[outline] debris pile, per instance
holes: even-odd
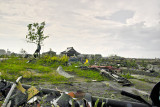
[[[2,98],[2,95],[4,99],[0,99],[3,100],[3,104],[0,103],[1,106],[4,107],[10,107],[14,106],[19,107],[21,106],[26,107],[42,107],[40,106],[47,107],[71,107],[100,107],[113,106],[118,107],[120,103],[121,107],[125,107],[129,105],[128,104],[133,107],[147,107],[152,106],[152,105],[139,96],[125,91],[121,91],[120,94],[134,99],[140,102],[136,102],[122,101],[111,99],[99,97],[95,97],[88,93],[82,92],[84,91],[79,90],[76,92],[62,92],[58,90],[54,90],[34,87],[33,86],[23,85],[19,82],[22,78],[23,77],[19,77],[14,84],[3,80],[1,81],[0,82],[0,93],[2,93],[0,96]],[[150,96],[152,97],[150,98],[154,98],[155,94],[155,90],[159,89],[159,87],[160,81],[153,89]],[[4,91],[7,94],[3,94]],[[153,100],[152,100],[153,102],[155,101]]]

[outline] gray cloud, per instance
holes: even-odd
[[[99,1],[95,0],[77,0],[79,1],[71,0],[64,1],[60,0],[47,0],[43,1],[35,0],[16,0],[12,1],[1,1],[0,4],[0,43],[0,48],[10,48],[17,53],[23,47],[32,54],[34,50],[33,46],[37,47],[33,44],[28,44],[25,42],[25,36],[27,33],[27,24],[35,22],[39,22],[46,21],[45,34],[50,36],[50,38],[45,40],[44,45],[41,51],[47,51],[51,48],[59,53],[64,50],[68,46],[72,46],[80,52],[83,53],[100,53],[105,56],[112,54],[116,54],[127,57],[160,57],[160,49],[158,46],[160,39],[159,35],[160,33],[160,23],[159,12],[160,14],[159,0],[140,0],[131,0],[133,1],[125,0],[103,0]]]
[[[119,22],[124,23],[128,22],[127,21],[127,19],[132,18],[133,18],[134,14],[134,12],[133,11],[125,10],[121,10],[119,11],[118,11],[114,13],[110,16],[106,17],[108,16],[95,16],[96,19],[103,20],[110,20]]]
[[[133,18],[134,14],[134,12],[133,11],[125,10],[120,10],[120,11],[113,13],[109,18],[110,20],[117,21],[122,23],[126,23],[127,19],[132,18]]]

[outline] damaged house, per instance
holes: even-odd
[[[68,47],[65,51],[61,52],[61,55],[66,55],[70,57],[71,56],[75,56],[80,55],[80,53],[76,51],[73,47]]]

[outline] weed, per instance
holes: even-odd
[[[109,80],[99,74],[99,72],[90,70],[81,70],[81,69],[74,66],[78,66],[78,63],[75,63],[75,64],[70,65],[72,66],[64,67],[66,66],[63,67],[65,71],[76,74],[77,76],[82,77],[86,77],[84,78],[89,79],[90,82],[90,79],[100,81],[107,80]]]
[[[99,99],[97,99],[94,106],[95,107],[99,106],[98,105]]]
[[[14,81],[20,76],[23,76],[25,82],[35,81],[40,82],[48,82],[53,84],[58,83],[64,83],[72,81],[70,80],[72,79],[68,79],[60,75],[56,72],[57,67],[60,65],[64,68],[64,70],[73,74],[75,74],[80,77],[84,77],[86,81],[96,80],[99,81],[107,80],[106,78],[98,74],[100,73],[96,71],[86,70],[82,70],[79,68],[74,67],[77,66],[81,66],[80,63],[72,63],[72,65],[70,66],[66,66],[67,60],[68,62],[68,57],[66,56],[59,57],[55,56],[51,57],[49,56],[45,56],[40,59],[37,59],[30,63],[26,63],[28,60],[24,58],[18,58],[16,57],[10,58],[0,63],[0,71],[2,75],[0,77],[7,80]]]
[[[121,76],[125,78],[130,79],[135,78],[132,76],[131,75],[129,72],[126,74],[122,74]]]

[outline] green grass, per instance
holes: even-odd
[[[135,77],[131,76],[132,75],[128,72],[127,74],[122,74],[121,76],[128,79],[133,79]]]
[[[42,82],[44,81],[52,83],[60,82],[64,82],[68,80],[68,79],[62,76],[57,73],[56,72],[53,68],[49,66],[45,66],[41,64],[38,62],[39,60],[35,62],[31,63],[25,63],[29,60],[25,59],[15,58],[11,58],[5,61],[0,62],[0,71],[2,75],[1,76],[2,79],[5,79],[11,81],[15,81],[18,77],[22,75],[24,79],[24,80],[29,81],[27,80],[32,81],[32,80]]]
[[[94,80],[100,81],[109,80],[107,78],[101,75],[100,76],[100,72],[91,70],[82,70],[79,68],[74,67],[80,65],[77,63],[78,64],[73,64],[70,66],[65,67],[67,66],[65,66],[63,67],[65,71],[75,74],[80,77],[85,77],[85,78],[89,80],[87,81]]]
[[[96,71],[86,70],[82,70],[79,68],[74,67],[76,66],[80,66],[80,63],[76,63],[70,66],[65,66],[66,60],[67,62],[67,57],[62,56],[64,57],[58,57],[57,60],[56,57],[47,57],[35,60],[34,61],[30,63],[25,63],[29,60],[23,58],[19,58],[13,57],[15,58],[9,58],[8,60],[0,62],[0,71],[2,75],[0,76],[3,80],[4,79],[11,81],[15,81],[19,76],[23,76],[24,83],[25,82],[29,82],[34,81],[38,83],[44,82],[53,83],[60,83],[75,82],[70,79],[68,79],[60,75],[56,72],[57,67],[61,65],[62,66],[64,70],[77,76],[80,77],[84,78],[87,81],[95,80],[100,81],[108,80],[107,79],[99,74],[100,73]],[[56,59],[57,61],[55,61]],[[48,59],[45,59],[46,58]]]

